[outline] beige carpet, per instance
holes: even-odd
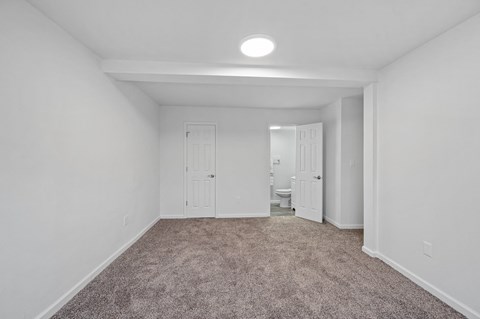
[[[252,219],[220,219],[162,220],[103,272],[56,314],[53,318],[183,318],[400,318],[465,318],[379,260],[373,259],[361,252],[362,236],[361,231],[341,231],[328,224],[319,224],[293,217],[273,217]]]

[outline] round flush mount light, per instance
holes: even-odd
[[[270,36],[261,34],[253,35],[244,38],[241,42],[240,49],[243,54],[249,57],[262,57],[267,55],[273,52],[275,48],[275,44],[274,40]]]

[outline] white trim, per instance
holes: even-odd
[[[270,204],[280,204],[281,201],[279,200],[270,200]]]
[[[346,229],[344,230],[351,229],[363,229],[365,225],[361,224],[342,224],[338,223],[332,219],[326,216],[324,216],[324,219],[329,223],[340,229]]]
[[[189,123],[185,121],[184,126],[183,136],[184,142],[184,151],[183,158],[184,156],[183,176],[183,184],[184,189],[183,204],[183,218],[186,218],[187,214],[186,215],[187,204],[186,206],[187,196],[187,174],[186,170],[187,164],[187,153],[188,143],[186,135],[187,129]]]
[[[217,154],[217,122],[184,122],[184,167],[183,171],[184,179],[184,186],[183,213],[183,217],[171,217],[174,218],[188,218],[187,213],[187,207],[186,203],[187,199],[187,174],[186,170],[187,164],[187,143],[188,143],[186,135],[188,125],[211,125],[215,127],[215,185],[215,207],[214,211],[215,211],[214,217],[217,218],[217,209],[216,205],[217,201],[217,189],[218,189],[216,180],[217,172],[217,163],[218,159]],[[167,218],[169,217],[164,217]],[[196,217],[191,217],[194,218]]]
[[[373,258],[378,258],[378,254],[377,252],[370,249],[365,246],[362,246],[362,251],[368,255]]]
[[[339,226],[341,225],[335,221],[331,218],[330,218],[325,215],[324,216],[325,221],[326,221],[331,224],[337,227],[337,228],[341,228]]]
[[[46,309],[34,318],[37,319],[47,319],[54,315],[58,311],[101,272],[107,267],[119,256],[124,252],[139,239],[152,227],[159,221],[160,217],[156,217],[153,221],[130,240],[121,247],[103,262],[82,279],[69,290]]]
[[[335,156],[335,177],[336,181],[335,186],[335,205],[337,213],[335,214],[338,216],[338,220],[342,220],[342,118],[343,102],[343,98],[339,98],[335,103],[335,115],[337,119],[336,131]],[[326,189],[326,185],[324,182],[324,186]],[[326,157],[324,157],[325,161],[326,163]],[[334,224],[335,226],[340,227]]]
[[[444,302],[448,305],[464,315],[468,318],[473,319],[480,319],[480,314],[468,306],[464,304],[445,292],[440,289],[434,285],[428,282],[388,257],[379,252],[373,251],[363,245],[362,251],[374,258],[378,258],[394,269],[399,272],[406,277],[416,284]]]
[[[217,218],[259,218],[270,217],[270,213],[245,213],[243,214],[219,214],[218,213]]]
[[[379,244],[379,229],[378,198],[378,164],[377,160],[378,156],[378,140],[377,101],[377,87],[376,82],[364,87],[364,177],[364,223],[365,227],[364,236],[364,244],[377,251]]]
[[[183,215],[162,215],[161,214],[160,219],[186,219],[187,217]]]

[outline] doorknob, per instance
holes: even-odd
[[[321,176],[319,175],[317,176],[313,176],[313,178],[320,180],[321,178]]]
[[[213,174],[208,175],[209,178],[213,178],[216,176]]]

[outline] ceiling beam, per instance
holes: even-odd
[[[102,60],[102,70],[107,74],[118,80],[134,82],[181,83],[240,85],[292,86],[313,87],[337,87],[360,88],[377,81],[377,71],[368,69],[311,68],[299,67],[284,67],[214,64],[180,63],[153,61],[109,60]]]

